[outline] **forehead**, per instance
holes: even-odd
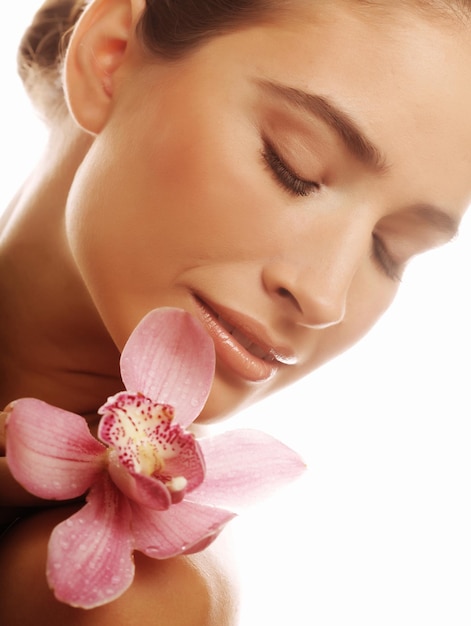
[[[250,87],[267,81],[318,96],[336,104],[349,116],[386,158],[392,182],[390,193],[392,207],[405,200],[400,187],[407,189],[409,202],[433,202],[445,207],[453,207],[454,215],[459,216],[469,203],[471,195],[471,125],[468,120],[471,107],[471,25],[460,19],[438,19],[438,14],[424,16],[415,10],[417,1],[369,2],[361,0],[282,0],[272,5],[290,10],[273,11],[269,19],[241,27],[212,39],[176,64],[168,64],[169,82],[180,87],[172,92],[186,102],[190,94],[201,96],[198,106],[209,111],[213,118],[240,116],[246,95],[251,98]],[[185,81],[178,80],[185,74]]]
[[[422,18],[434,21],[441,20],[455,25],[460,22],[465,23],[469,20],[471,13],[471,4],[470,0],[396,0],[392,3],[391,0],[333,0],[333,3],[342,4],[353,10],[362,12],[370,17],[393,15],[399,9],[405,11],[414,12]]]

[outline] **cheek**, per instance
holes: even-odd
[[[212,115],[200,113],[177,117],[175,123],[167,126],[157,139],[141,138],[148,164],[143,169],[140,186],[145,190],[153,189],[153,202],[146,220],[155,222],[157,215],[159,232],[169,241],[173,241],[170,253],[177,261],[180,255],[188,264],[238,262],[260,259],[267,253],[272,254],[273,242],[282,230],[273,205],[280,204],[280,192],[273,190],[272,180],[263,168],[259,135],[249,124],[232,119],[224,119],[219,115],[219,123],[215,126]]]
[[[215,257],[219,260],[232,253],[240,257],[253,257],[255,236],[251,237],[260,227],[269,228],[273,216],[267,211],[266,193],[257,190],[260,186],[256,147],[252,136],[239,128],[238,139],[233,138],[236,132],[230,132],[233,124],[222,125],[215,129],[206,117],[193,120],[188,119],[183,126],[172,128],[168,135],[150,147],[151,160],[155,167],[145,185],[152,185],[151,177],[159,181],[157,193],[159,204],[168,210],[161,216],[164,228],[169,219],[172,227],[178,218],[184,240],[180,238],[179,249],[187,238],[190,245],[184,245],[186,251],[194,250],[203,259]]]
[[[152,261],[146,245],[140,245],[149,236],[140,219],[137,207],[141,201],[138,193],[133,193],[133,189],[140,189],[134,184],[131,160],[119,159],[119,154],[112,150],[103,150],[100,141],[96,140],[76,176],[69,195],[66,211],[66,229],[69,245],[76,264],[92,299],[110,333],[118,344],[122,345],[128,334],[143,314],[137,307],[137,300],[134,296],[152,273],[147,269]]]
[[[127,128],[125,137],[110,126],[95,140],[74,181],[67,206],[67,232],[71,249],[90,294],[116,341],[122,333],[114,330],[116,316],[122,316],[119,328],[129,328],[149,309],[162,304],[161,294],[177,283],[186,269],[214,262],[223,263],[242,261],[258,255],[257,247],[261,244],[255,232],[268,232],[273,218],[269,211],[263,210],[262,191],[255,193],[258,171],[246,159],[240,166],[242,146],[229,146],[225,137],[209,132],[202,123],[174,128],[165,128],[157,135],[137,126]]]

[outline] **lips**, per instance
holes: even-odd
[[[217,320],[236,341],[249,352],[253,355],[264,360],[269,361],[275,360],[272,354],[271,350],[267,350],[260,345],[254,342],[246,335],[235,327],[228,323],[225,319],[218,315]]]
[[[259,323],[245,316],[226,308],[210,304],[206,300],[196,297],[198,315],[201,321],[214,341],[216,353],[222,362],[237,375],[251,382],[262,382],[271,379],[281,365],[292,365],[296,363],[297,359],[290,351],[272,346],[265,330]]]

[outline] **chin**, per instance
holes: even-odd
[[[258,400],[261,390],[258,385],[246,383],[242,382],[238,385],[231,383],[226,379],[216,374],[210,394],[206,403],[202,411],[195,422],[202,425],[209,424],[229,418],[241,410],[246,408]]]
[[[253,383],[242,381],[235,382],[216,370],[216,374],[211,391],[204,407],[197,419],[196,423],[201,425],[210,424],[224,420],[247,408],[266,397],[275,391],[271,384]]]

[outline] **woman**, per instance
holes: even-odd
[[[134,0],[96,0],[72,30],[62,78],[67,101],[51,88],[57,84],[56,43],[45,35],[45,19],[62,11],[64,32],[82,10],[82,3],[48,3],[23,48],[44,54],[42,82],[36,65],[22,71],[28,87],[51,124],[49,151],[5,215],[1,242],[2,304],[1,401],[4,406],[17,397],[34,396],[86,416],[93,428],[102,399],[119,388],[118,354],[132,330],[149,309],[175,305],[197,316],[214,340],[217,357],[216,377],[202,420],[224,416],[296,380],[355,342],[372,326],[394,297],[402,270],[411,256],[451,239],[470,199],[469,166],[470,45],[467,4],[455,2],[369,2],[355,1],[206,3],[204,7]],[[167,624],[230,623],[232,612],[214,600],[231,594],[214,552],[161,563],[138,560],[138,576],[129,593],[111,605],[85,613],[55,603],[42,581],[46,537],[63,513],[59,508],[29,518],[9,531],[2,553],[4,623],[52,623],[61,619],[66,623],[153,623],[157,615]],[[12,484],[3,465],[4,506],[32,503]],[[191,606],[174,599],[177,588]],[[24,588],[38,590],[23,599]],[[29,576],[20,589],[17,580]]]

